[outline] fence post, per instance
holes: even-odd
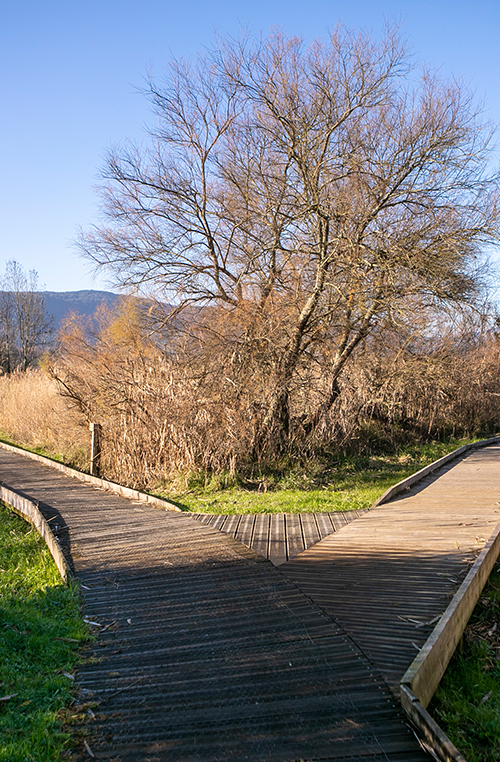
[[[95,476],[100,476],[101,436],[101,425],[97,423],[89,423],[89,429],[91,432],[91,445],[90,468],[90,475]]]

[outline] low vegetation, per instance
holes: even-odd
[[[379,454],[382,442],[357,439],[358,449],[366,452],[345,452],[325,449],[320,454],[299,456],[290,454],[277,460],[273,466],[256,464],[250,468],[215,471],[201,468],[175,469],[155,465],[153,449],[140,440],[145,428],[139,420],[135,437],[126,420],[121,435],[111,409],[105,441],[104,475],[121,483],[142,488],[174,501],[183,509],[196,512],[225,513],[257,513],[331,511],[367,508],[391,486],[472,438],[460,439],[448,437],[442,441],[408,444],[385,440],[386,454]],[[57,384],[47,373],[39,370],[0,378],[0,438],[45,454],[83,470],[88,469],[90,436],[83,416],[67,398],[60,395]],[[116,463],[110,462],[113,453],[117,455]],[[375,454],[369,454],[370,445]]]
[[[387,332],[364,343],[339,382],[340,393],[332,409],[327,426],[311,431],[307,422],[311,404],[318,405],[322,395],[320,377],[297,388],[293,408],[295,432],[278,451],[264,447],[261,440],[267,377],[266,365],[256,363],[248,377],[233,364],[231,345],[194,346],[190,339],[181,347],[182,336],[148,334],[142,313],[129,301],[116,314],[102,309],[91,326],[76,318],[68,323],[59,343],[59,354],[47,360],[46,369],[58,385],[50,393],[63,393],[56,405],[65,404],[80,432],[64,433],[64,427],[50,424],[61,441],[51,447],[71,453],[83,437],[88,452],[88,423],[95,422],[102,424],[102,471],[110,479],[153,492],[186,475],[217,480],[228,477],[238,483],[268,480],[268,474],[314,474],[323,468],[332,469],[347,458],[403,457],[407,450],[434,441],[494,435],[500,419],[500,343],[494,330],[488,329],[482,336],[473,324],[468,333],[442,336],[419,342],[416,338]],[[8,401],[1,407],[2,387],[0,383],[0,428],[10,434],[3,417],[11,415]],[[42,425],[49,425],[50,411]]]
[[[318,458],[301,469],[290,467],[262,473],[251,479],[236,479],[227,473],[213,475],[194,473],[172,480],[163,494],[182,508],[199,513],[246,513],[313,512],[347,510],[368,508],[390,487],[430,463],[464,444],[466,440],[450,439],[444,442],[433,442],[426,445],[407,447],[391,455]]]
[[[72,701],[73,669],[79,658],[79,648],[89,635],[81,616],[78,592],[70,585],[63,584],[49,552],[38,534],[25,521],[0,504],[0,762],[55,762],[61,758],[70,741],[63,722],[64,708]]]
[[[462,645],[457,650],[430,706],[430,711],[447,734],[469,762],[497,762],[500,758],[500,631],[499,627],[500,607],[500,566],[492,575],[475,609],[464,634]]]

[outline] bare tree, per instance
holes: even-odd
[[[279,447],[293,430],[293,392],[307,371],[321,361],[323,377],[322,393],[300,425],[312,431],[325,421],[339,393],[339,378],[356,348],[374,328],[393,323],[408,312],[474,301],[480,286],[482,248],[498,239],[498,177],[487,173],[491,129],[482,122],[471,95],[459,84],[442,82],[430,73],[414,71],[397,35],[389,33],[381,44],[338,27],[327,40],[305,47],[301,40],[276,34],[266,40],[221,41],[217,48],[195,62],[173,61],[168,79],[161,87],[151,82],[148,91],[158,118],[148,151],[129,146],[109,154],[103,205],[111,224],[81,236],[81,248],[96,264],[114,272],[118,285],[155,289],[181,310],[190,304],[206,308],[188,313],[193,323],[203,314],[203,330],[209,330],[211,313],[220,325],[220,312],[228,317],[223,342],[234,344],[234,367],[243,372],[249,357],[267,367],[267,387],[258,402],[262,409],[261,441]]]
[[[50,340],[52,329],[52,319],[46,315],[44,297],[38,292],[38,274],[32,269],[27,275],[21,265],[15,261],[8,261],[6,267],[5,275],[0,279],[0,309],[1,325],[0,329],[1,359],[3,370],[8,373],[16,369],[25,370],[38,359]]]

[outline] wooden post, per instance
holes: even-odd
[[[97,423],[89,423],[89,429],[92,435],[91,442],[90,471],[90,474],[94,476],[99,476],[100,474],[101,437],[101,425]]]

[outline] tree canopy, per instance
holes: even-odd
[[[109,153],[102,203],[109,222],[82,235],[80,245],[85,255],[112,273],[119,286],[154,290],[181,311],[189,306],[191,331],[198,341],[218,335],[240,384],[253,367],[265,368],[266,381],[255,394],[261,412],[260,440],[278,446],[293,432],[294,394],[316,378],[315,390],[301,414],[301,426],[310,431],[325,423],[339,392],[338,380],[355,349],[373,333],[415,320],[425,323],[424,315],[479,299],[485,248],[498,240],[498,176],[489,170],[492,129],[482,118],[471,94],[461,85],[414,68],[397,34],[389,32],[381,43],[339,27],[324,40],[306,46],[301,40],[276,33],[266,39],[221,40],[212,51],[194,61],[174,60],[162,85],[150,82],[147,90],[157,117],[148,147],[123,146]]]

